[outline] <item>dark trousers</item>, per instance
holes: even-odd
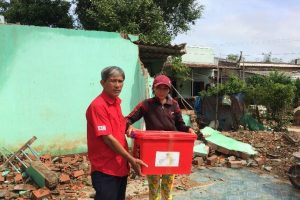
[[[92,184],[96,192],[95,200],[125,200],[126,187],[127,183],[127,176],[123,177],[119,177],[105,174],[101,172],[96,171],[94,172],[93,172],[91,176],[92,180]]]

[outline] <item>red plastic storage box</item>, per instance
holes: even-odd
[[[142,160],[149,166],[147,167],[142,166],[142,172],[144,175],[167,174],[189,174],[191,171],[193,152],[194,141],[196,140],[197,136],[194,134],[184,132],[166,131],[134,131],[133,136],[134,140],[133,151],[133,156]]]

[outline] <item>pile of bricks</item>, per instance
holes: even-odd
[[[256,169],[261,170],[265,173],[269,173],[283,179],[288,179],[287,174],[289,167],[295,163],[295,159],[293,155],[294,152],[299,151],[299,145],[292,143],[284,137],[285,133],[281,132],[269,132],[261,131],[257,132],[245,130],[241,130],[237,132],[223,132],[223,134],[230,137],[235,139],[249,144],[253,146],[258,151],[258,155],[250,162],[251,166],[255,167]]]
[[[19,173],[14,171],[13,167],[7,166],[5,170],[0,172],[0,199],[34,199],[38,200],[43,199],[88,199],[92,197],[95,192],[91,186],[91,180],[89,170],[89,162],[87,159],[86,155],[73,155],[57,157],[53,157],[47,154],[40,157],[41,162],[45,165],[47,169],[57,173],[59,177],[59,184],[54,188],[49,189],[48,187],[39,188],[35,182],[23,172],[24,173]],[[15,165],[19,165],[16,161]],[[1,164],[4,160],[0,163]]]

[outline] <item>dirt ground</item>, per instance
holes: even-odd
[[[292,152],[299,151],[300,131],[300,127],[290,127],[288,134],[280,132],[255,132],[243,130],[235,132],[222,132],[224,135],[249,144],[251,145],[259,152],[256,158],[260,158],[264,161],[261,163],[256,163],[255,158],[251,158],[246,161],[247,165],[243,166],[260,174],[268,174],[276,177],[284,181],[288,181],[287,172],[290,166],[296,162]],[[86,154],[67,155],[58,157],[47,155],[41,156],[41,160],[44,164],[51,172],[55,172],[59,178],[59,182],[56,188],[48,190],[46,187],[45,197],[48,199],[93,199],[94,191],[91,184],[91,179],[89,175],[89,166]],[[0,178],[0,199],[32,199],[34,194],[39,188],[32,180],[24,175],[20,178],[10,165],[1,171]],[[135,177],[131,174],[128,180],[127,195],[126,200],[147,199],[148,191],[148,186],[145,177]],[[225,155],[210,149],[209,156],[216,155],[218,159],[213,165],[207,162],[207,158],[205,156],[202,163],[196,163],[193,161],[193,170],[199,170],[212,167],[227,167],[226,160],[230,155]],[[174,187],[174,192],[186,191],[192,188],[200,186],[200,184],[190,179],[188,175],[178,175],[175,180]],[[5,160],[2,156],[0,160],[0,166]],[[16,160],[14,165],[20,165]],[[237,160],[243,160],[240,158],[234,158]]]

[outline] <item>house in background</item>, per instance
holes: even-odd
[[[209,77],[213,77],[215,72],[217,68],[217,63],[214,56],[214,52],[212,48],[204,47],[186,47],[186,53],[182,57],[182,63],[191,68],[191,80],[183,81],[176,81],[176,87],[179,92],[183,97],[187,98],[195,96],[199,96],[199,92],[205,89],[205,85],[209,83]]]
[[[283,73],[293,79],[299,78],[300,76],[300,61],[299,63],[297,58],[295,63],[283,63],[261,62],[239,62],[229,61],[225,59],[219,59],[218,65],[220,74],[220,82],[226,82],[227,79],[230,74],[232,74],[236,75],[242,79],[245,79],[254,75],[259,75],[266,76],[273,72],[277,71],[278,72]]]
[[[202,47],[186,47],[186,44],[172,45],[168,45],[148,44],[141,41],[134,42],[139,46],[139,56],[141,61],[144,66],[148,71],[151,77],[153,77],[157,74],[161,73],[163,67],[169,67],[171,63],[168,63],[168,57],[173,56],[173,57],[180,56],[182,57],[182,63],[191,68],[191,75],[190,80],[185,81],[177,80],[171,75],[167,74],[171,79],[173,85],[183,97],[188,98],[194,96],[198,96],[200,91],[204,90],[207,83],[209,83],[209,77],[214,76],[215,72],[217,68],[217,63],[214,57],[214,53],[212,48]]]

